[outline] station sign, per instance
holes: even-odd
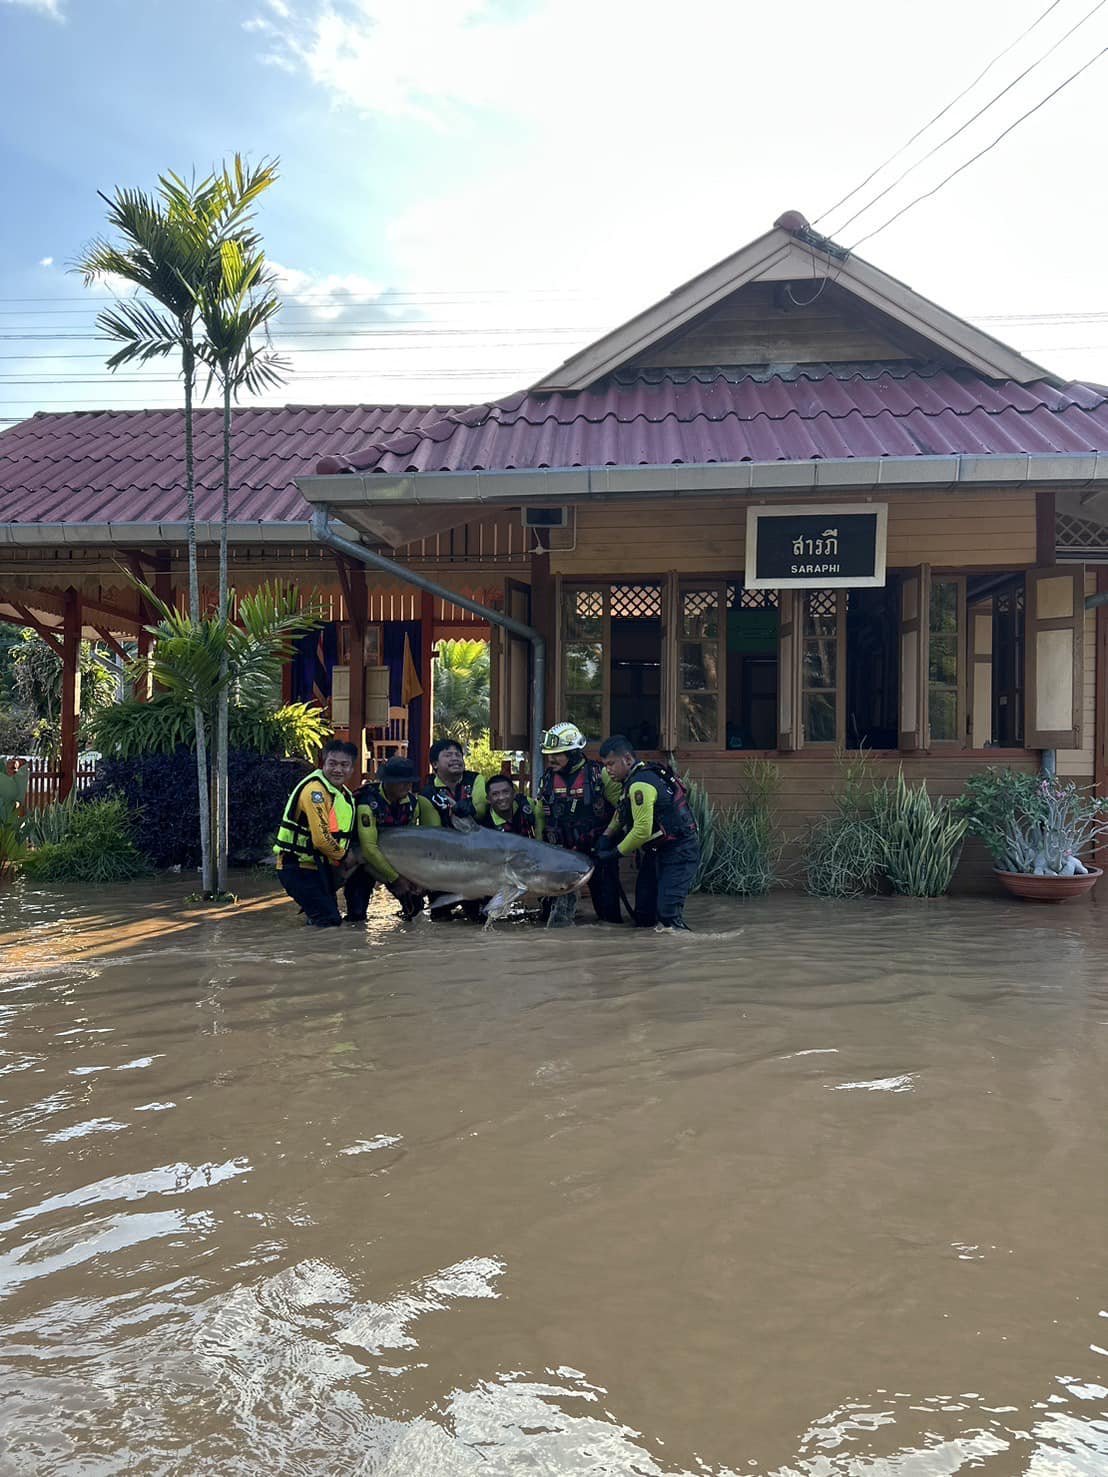
[[[745,585],[747,589],[846,588],[879,587],[885,585],[887,538],[887,504],[823,505],[795,504],[791,505],[749,507],[747,521]]]

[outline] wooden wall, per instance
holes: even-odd
[[[935,345],[924,345],[874,312],[868,314],[857,298],[831,286],[805,281],[790,284],[751,282],[678,332],[667,343],[653,346],[632,362],[637,367],[665,367],[899,360],[916,353],[925,358],[935,358]]]
[[[740,574],[744,567],[747,497],[698,499],[613,500],[576,506],[576,550],[551,553],[551,573],[577,577],[653,575],[669,572]],[[873,500],[889,503],[888,564],[892,568],[929,563],[936,568],[971,567],[1013,569],[1034,565],[1036,556],[1035,493],[1024,491],[986,490],[943,494],[890,494]]]
[[[781,786],[775,810],[786,842],[784,861],[790,886],[803,886],[803,836],[813,820],[832,811],[839,770],[834,752],[815,753],[810,749],[800,753],[769,756],[781,773]],[[914,783],[926,779],[931,795],[952,798],[960,794],[968,778],[989,764],[1002,764],[1032,773],[1038,768],[1038,754],[1005,750],[1002,755],[898,755],[893,753],[874,755],[874,774],[877,779],[893,778],[902,764],[906,779]],[[733,804],[743,798],[744,755],[733,752],[705,753],[691,750],[677,753],[678,768],[705,785],[718,805]],[[954,891],[974,892],[994,889],[991,860],[979,842],[967,843],[955,880]]]

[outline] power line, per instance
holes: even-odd
[[[915,206],[934,196],[952,180],[994,148],[1024,121],[1038,111],[1098,61],[1108,50],[1108,45],[1093,56],[1036,104],[1015,120],[1000,135],[953,171],[931,189],[918,196],[900,209],[883,224],[858,240],[849,250],[854,251],[861,245],[886,229]],[[1099,0],[1102,5],[1106,0]]]
[[[341,288],[316,290],[303,292],[277,287],[291,301],[304,302],[381,304],[431,302],[439,306],[454,303],[467,306],[496,298],[535,299],[543,302],[575,299],[586,295],[583,289],[552,288],[407,290],[382,289],[378,294],[344,294]],[[78,296],[0,297],[0,303],[71,303],[99,305],[109,305],[141,296],[138,292],[96,299],[87,292]]]
[[[1002,51],[993,57],[969,85],[920,128],[891,155],[855,187],[815,219],[816,225],[856,195],[879,174],[899,157],[917,140],[973,90],[993,68],[1000,61],[1044,21],[1061,1],[1053,0],[1044,11]]]
[[[1010,91],[1030,74],[1106,4],[1108,0],[1097,0],[1096,4],[1044,53],[971,116],[900,174],[893,181],[836,228],[836,232],[842,232],[892,191],[909,175],[914,172],[979,119]]]
[[[292,339],[341,338],[409,338],[418,337],[441,338],[486,338],[491,336],[510,340],[523,333],[537,333],[546,341],[550,334],[579,336],[598,332],[595,328],[567,328],[563,330],[493,328],[483,329],[368,328],[339,325],[334,327],[275,329],[272,340],[277,343]],[[74,330],[0,330],[0,342],[58,342],[105,343],[112,342],[105,335]]]

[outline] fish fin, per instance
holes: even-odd
[[[431,907],[434,909],[451,906],[460,902],[467,901],[461,894],[456,894],[432,895],[431,900]]]
[[[477,821],[473,818],[469,816],[455,816],[452,817],[452,828],[456,831],[462,834],[472,834],[480,829]]]
[[[485,927],[490,927],[493,922],[507,914],[518,899],[525,894],[526,889],[516,885],[501,889],[487,904],[485,910],[487,920]]]

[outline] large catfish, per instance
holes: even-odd
[[[379,834],[379,848],[401,876],[436,894],[435,906],[444,906],[459,900],[492,898],[485,912],[490,920],[503,915],[526,892],[549,897],[570,893],[588,881],[593,869],[589,860],[578,853],[495,829],[479,827],[474,821],[455,818],[454,829],[425,827],[382,828]]]

